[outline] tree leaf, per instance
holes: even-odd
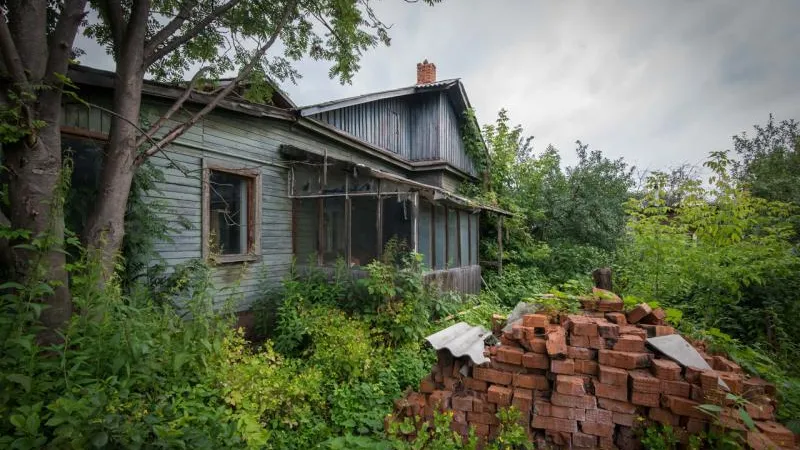
[[[105,431],[100,431],[92,436],[91,442],[94,447],[99,448],[104,447],[108,442],[108,435]]]
[[[749,414],[744,408],[740,408],[738,411],[739,411],[739,415],[742,420],[747,427],[751,430],[755,429],[755,424],[753,420]]]
[[[20,384],[24,388],[26,392],[30,392],[31,388],[31,383],[32,381],[30,377],[22,374],[10,374],[6,376],[9,381]]]

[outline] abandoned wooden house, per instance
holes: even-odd
[[[166,179],[152,195],[167,206],[170,220],[191,225],[176,231],[169,241],[159,243],[156,249],[169,267],[193,259],[214,258],[214,281],[220,288],[233,287],[243,296],[237,310],[247,310],[264,280],[277,283],[287,275],[293,262],[329,266],[341,259],[354,268],[365,265],[380,255],[386,243],[395,236],[423,256],[430,278],[446,288],[475,293],[481,288],[478,252],[480,213],[507,214],[456,194],[460,182],[478,175],[464,147],[461,131],[470,104],[460,79],[436,80],[435,66],[427,61],[418,64],[416,85],[298,108],[284,93],[276,89],[270,104],[257,104],[230,97],[161,154],[153,155],[151,162],[162,169]],[[76,166],[100,168],[102,149],[110,121],[106,112],[77,103],[65,104],[62,128],[65,146],[75,150]],[[69,75],[80,88],[79,95],[97,105],[108,104],[114,82],[113,73],[75,66]],[[183,92],[178,86],[149,81],[144,86],[143,115],[155,119]],[[196,107],[209,99],[199,92],[189,98]],[[75,176],[86,176],[94,170],[80,170]]]

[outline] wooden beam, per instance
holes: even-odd
[[[410,247],[414,252],[418,252],[418,231],[419,209],[419,192],[414,192],[412,197],[411,220],[412,229],[411,232],[411,243]]]
[[[317,245],[317,262],[320,267],[323,263],[323,256],[325,245],[325,234],[324,211],[324,199],[320,198],[317,201],[317,216],[318,222]]]
[[[503,216],[498,216],[498,227],[497,231],[498,247],[499,252],[498,257],[498,272],[501,273],[503,272]]]
[[[379,259],[382,256],[383,252],[383,200],[380,193],[381,185],[381,181],[379,178],[377,181],[377,191],[378,189],[376,212],[376,254]]]

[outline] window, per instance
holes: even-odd
[[[434,270],[445,269],[446,261],[446,209],[441,206],[436,206],[434,210],[434,241],[435,245],[434,252]]]
[[[447,224],[447,249],[448,253],[447,258],[447,267],[449,268],[458,267],[460,262],[459,253],[459,240],[458,217],[458,211],[448,207]]]
[[[203,252],[206,257],[212,254],[219,255],[220,262],[235,262],[255,259],[260,253],[260,175],[258,170],[209,167],[206,171],[205,182],[203,188],[204,205],[203,220]]]
[[[459,213],[459,221],[460,253],[460,266],[463,267],[470,265],[469,261],[470,251],[469,241],[470,237],[469,228],[469,212],[462,210]]]
[[[470,255],[470,262],[473,266],[478,264],[478,257],[479,249],[478,245],[479,241],[479,218],[478,214],[469,214],[470,226],[470,244],[471,248]]]
[[[431,268],[433,267],[432,262],[432,209],[430,204],[426,201],[420,201],[419,206],[418,239],[418,252],[423,255],[423,262],[426,267]]]

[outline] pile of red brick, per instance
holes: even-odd
[[[421,382],[419,392],[411,393],[398,403],[396,416],[431,418],[435,410],[450,410],[453,414],[452,429],[465,436],[471,426],[478,436],[491,439],[498,431],[497,409],[513,405],[522,412],[521,423],[538,446],[635,449],[641,447],[635,429],[656,422],[673,426],[681,435],[695,434],[713,427],[725,427],[739,433],[754,448],[795,447],[794,435],[774,420],[774,387],[761,379],[746,376],[738,365],[724,357],[707,355],[701,345],[695,345],[713,370],[686,369],[647,348],[645,338],[675,333],[674,329],[664,324],[664,311],[642,304],[626,314],[622,313],[622,303],[617,297],[609,300],[586,300],[582,314],[555,316],[528,314],[504,332],[494,327],[501,344],[485,348],[491,362],[475,367],[469,359],[455,358],[446,350],[439,351],[439,359],[431,374]],[[746,410],[756,422],[756,429],[746,427],[733,403],[720,388],[719,379],[723,380],[733,393],[747,398]],[[722,413],[715,418],[698,409],[701,404],[714,404],[722,407]]]

